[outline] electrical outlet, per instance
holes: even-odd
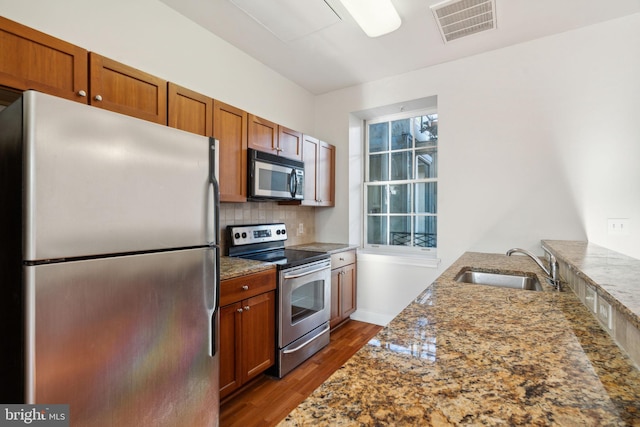
[[[602,298],[598,298],[598,314],[597,312],[598,317],[602,323],[602,324],[606,326],[608,330],[611,330],[613,325],[612,318],[612,309],[610,304]]]
[[[630,235],[630,224],[628,218],[608,218],[608,235]]]
[[[299,223],[299,225],[297,231],[298,236],[299,235],[303,235],[304,233],[304,223]]]

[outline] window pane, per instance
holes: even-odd
[[[411,213],[411,205],[410,184],[402,184],[400,185],[389,185],[389,195],[390,213]]]
[[[388,206],[387,205],[387,185],[377,185],[375,186],[368,186],[367,193],[367,213],[387,213]]]
[[[415,213],[437,213],[437,183],[433,182],[427,183],[416,183],[414,196],[415,204]]]
[[[386,235],[387,235],[387,216],[368,216],[367,233],[367,240],[369,244],[379,244],[386,245],[387,243]]]
[[[369,152],[389,151],[389,125],[388,121],[383,123],[380,123],[369,125]]]
[[[412,178],[412,151],[402,151],[402,152],[391,153],[391,180],[406,180]]]
[[[434,146],[434,148],[430,148],[418,150],[415,151],[415,161],[416,179],[427,178],[437,178],[437,150]]]
[[[403,119],[403,120],[392,121],[392,130],[391,134],[392,142],[392,150],[401,149],[411,148],[413,144],[412,143],[412,138],[410,130],[411,124],[411,119]]]
[[[390,245],[411,246],[411,216],[405,216],[397,217],[395,216],[390,218]]]
[[[383,154],[369,155],[369,181],[388,181],[389,177],[388,172],[388,154],[387,153]]]
[[[422,247],[433,248],[437,247],[437,239],[436,222],[437,220],[435,216],[417,216],[415,219],[415,246]]]
[[[415,133],[416,147],[435,146],[438,140],[438,114],[432,114],[430,115],[420,116],[412,119],[413,123],[412,125]]]

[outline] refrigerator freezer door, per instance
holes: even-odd
[[[27,289],[27,403],[69,403],[71,426],[218,426],[218,355],[213,350],[211,329],[217,324],[215,267],[216,249],[191,249],[177,251],[32,266],[26,267]]]
[[[23,96],[24,123],[25,229],[25,260],[31,261],[176,248],[185,248],[215,243],[209,173],[209,138],[28,90]]]

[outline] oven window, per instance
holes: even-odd
[[[297,288],[292,292],[291,299],[291,325],[295,324],[314,314],[323,310],[325,306],[324,295],[324,280],[317,280],[305,284]]]

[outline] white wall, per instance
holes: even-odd
[[[433,95],[438,97],[439,129],[439,257],[443,260],[436,274],[417,274],[416,270],[400,265],[365,262],[359,268],[359,295],[359,311],[387,315],[396,311],[396,304],[388,301],[389,287],[401,294],[405,288],[421,289],[466,250],[502,253],[511,247],[522,247],[541,254],[540,239],[588,240],[640,259],[640,166],[640,127],[640,13],[632,16],[350,88],[319,96],[316,107],[316,125],[320,137],[339,145],[339,153],[361,144],[349,127],[350,113]],[[360,189],[353,181],[346,185],[349,156],[338,156],[337,209],[322,211],[316,216],[318,237],[330,242],[352,234],[351,227],[360,227],[360,213],[350,201]],[[608,217],[630,218],[632,231],[629,236],[615,238],[605,233]]]
[[[99,1],[75,0],[0,0],[0,13],[5,17],[131,66],[302,132],[313,133],[313,95],[184,17],[157,0],[121,0]]]

